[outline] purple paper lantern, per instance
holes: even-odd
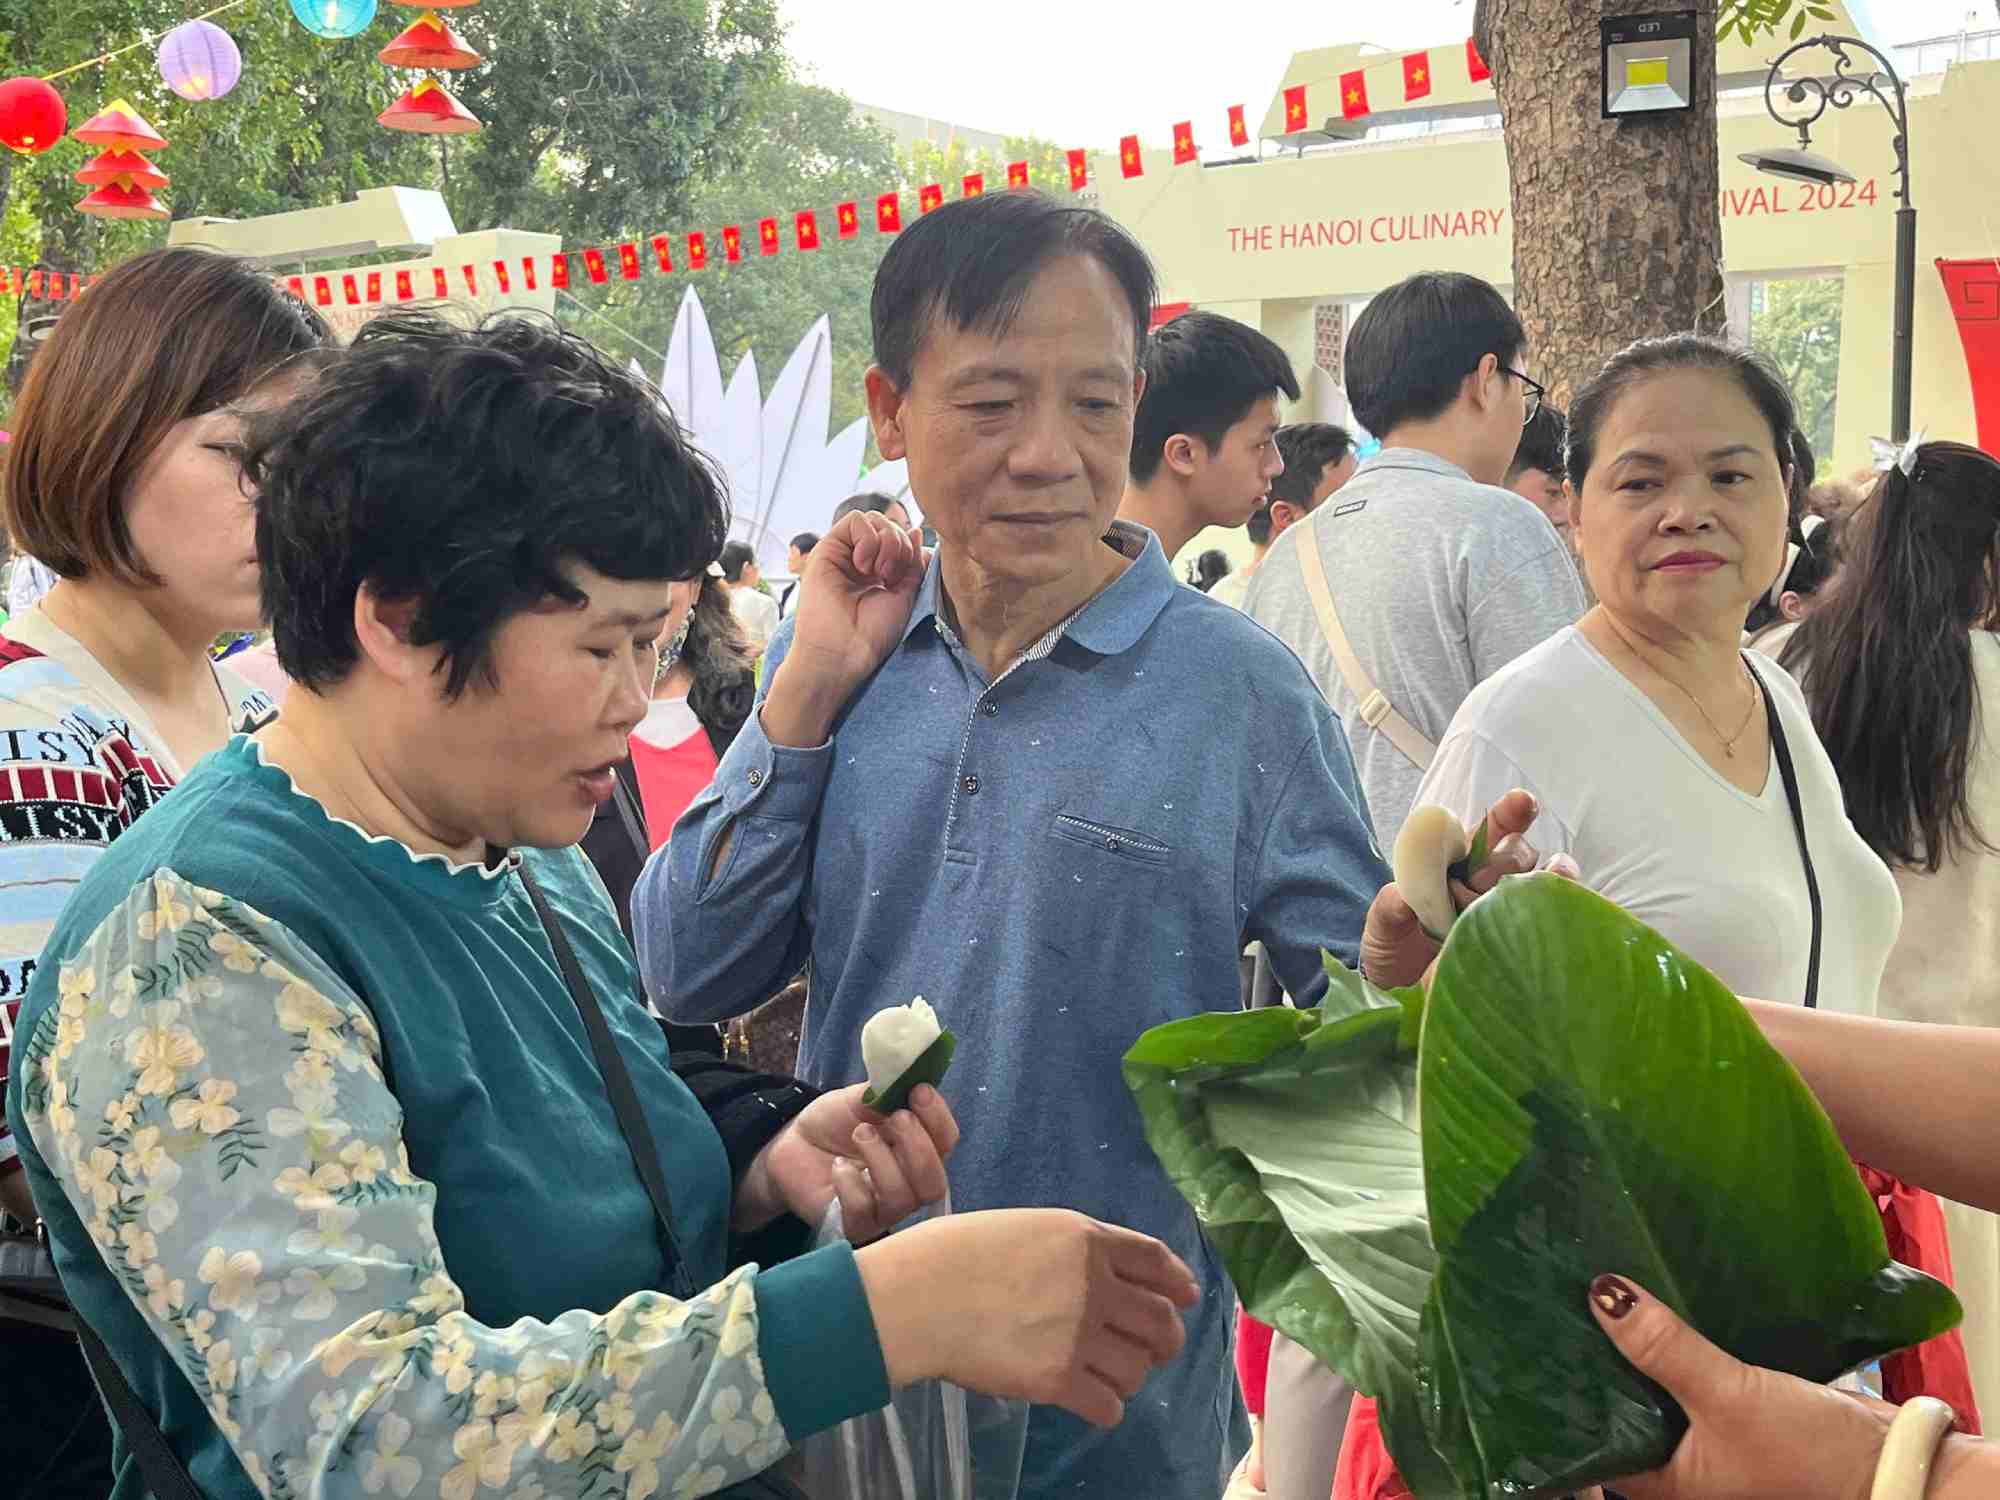
[[[165,82],[181,98],[194,101],[215,100],[229,93],[239,81],[242,66],[240,51],[231,37],[214,23],[198,19],[185,22],[165,34],[158,51],[158,67]]]

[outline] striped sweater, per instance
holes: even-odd
[[[0,638],[0,1087],[5,1085],[14,1021],[50,932],[70,895],[101,851],[176,784],[184,772],[126,692],[82,646],[35,609],[10,620]],[[274,714],[269,698],[222,667],[216,673],[238,730],[261,728]],[[0,1113],[0,1177],[21,1169],[8,1123]]]

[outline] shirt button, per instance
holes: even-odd
[[[765,776],[760,770],[752,769],[748,772],[748,783],[754,788],[762,785]]]
[[[980,787],[979,779],[976,775],[967,774],[962,781],[962,789],[968,795],[976,795]]]
[[[1115,837],[1107,836],[1104,843],[1106,849],[1115,852],[1119,846],[1119,842]]]
[[[990,718],[998,715],[999,710],[997,704],[989,702],[984,705],[983,711],[986,716]]]

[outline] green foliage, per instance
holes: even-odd
[[[1763,284],[1751,321],[1752,345],[1771,356],[1783,372],[1797,404],[1801,426],[1820,462],[1827,463],[1833,452],[1841,348],[1844,284],[1840,276],[1776,280]]]
[[[1800,40],[1811,21],[1831,22],[1836,19],[1834,12],[1817,0],[1757,0],[1723,0],[1717,9],[1716,30],[1719,41],[1733,33],[1746,44],[1754,42],[1764,32],[1777,32],[1789,19],[1788,36],[1791,41]]]

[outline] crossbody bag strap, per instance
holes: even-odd
[[[1403,756],[1421,770],[1429,769],[1438,747],[1401,714],[1373,681],[1353,650],[1336,610],[1314,530],[1308,521],[1300,523],[1304,533],[1298,538],[1301,569],[1306,589],[1343,681],[1360,704],[1359,715],[1364,723],[1388,739]]]
[[[75,1329],[88,1366],[114,1422],[134,1456],[152,1500],[204,1500],[200,1490],[100,1338],[79,1315]]]
[[[1811,916],[1811,941],[1804,1001],[1806,1008],[1816,1008],[1821,956],[1823,910],[1821,894],[1809,846],[1798,780],[1774,696],[1754,667],[1749,666],[1746,658],[1746,667],[1751,673],[1765,702],[1771,744],[1788,800],[1804,872]]]
[[[670,1272],[675,1296],[686,1297],[695,1291],[678,1236],[669,1188],[660,1164],[660,1157],[631,1078],[597,1000],[559,920],[524,860],[516,867],[544,929],[575,1006],[579,1012],[622,1135],[656,1213],[658,1224],[673,1262]]]
[[[614,767],[614,790],[613,799],[622,822],[641,862],[645,861],[651,853],[650,840],[636,784],[636,767],[629,755],[626,760]]]

